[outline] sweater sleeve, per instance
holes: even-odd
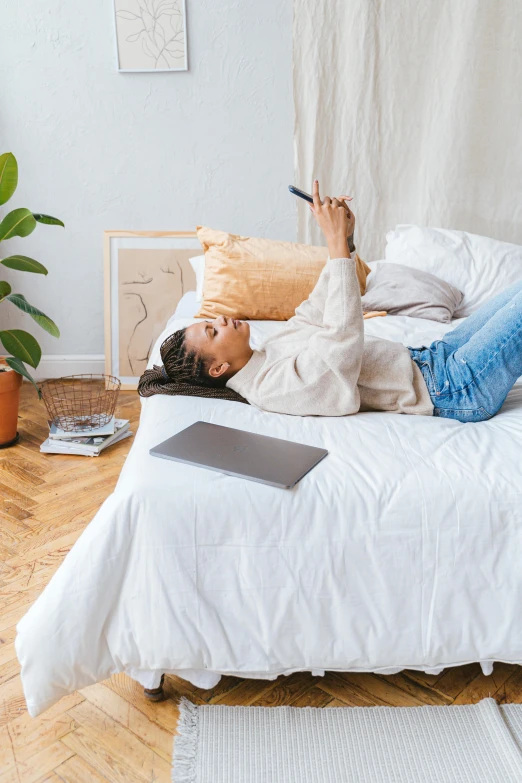
[[[323,315],[328,294],[331,267],[329,263],[330,257],[328,256],[327,262],[323,268],[315,286],[308,298],[297,307],[294,316],[287,321],[290,328],[304,324],[310,324],[318,326],[323,325]],[[350,257],[354,260],[356,268],[361,263],[355,252]]]
[[[306,317],[308,322],[316,325],[305,348],[300,348],[296,354],[265,365],[248,390],[247,399],[264,410],[297,415],[314,415],[329,416],[356,413],[360,406],[358,383],[364,346],[364,330],[361,297],[354,261],[346,258],[329,259],[326,269],[322,273],[319,287],[310,298],[308,307],[304,313],[296,314],[297,318]]]

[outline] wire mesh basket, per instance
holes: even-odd
[[[80,432],[104,426],[110,421],[114,413],[121,384],[119,379],[111,375],[95,374],[78,374],[55,379],[48,380],[39,385],[51,424],[67,432]]]

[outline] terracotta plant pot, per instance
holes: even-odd
[[[22,383],[22,376],[10,368],[7,370],[0,371],[0,448],[4,448],[17,442],[18,439],[17,430],[20,390]],[[0,370],[7,365],[0,360]]]

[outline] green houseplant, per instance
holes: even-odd
[[[10,445],[17,440],[16,428],[18,415],[19,394],[23,375],[33,384],[41,397],[40,390],[27,369],[26,365],[36,368],[41,360],[41,349],[37,340],[28,332],[18,329],[0,330],[0,340],[8,354],[0,365],[0,447]],[[26,208],[17,208],[7,213],[0,222],[0,243],[15,237],[25,237],[32,233],[38,223],[65,226],[60,220],[45,214],[32,212]],[[55,337],[59,337],[59,330],[55,323],[39,309],[30,304],[22,294],[13,292],[8,282],[0,280],[0,306],[8,302],[33,318],[39,326]],[[15,156],[11,153],[0,154],[0,206],[4,205],[14,195],[18,182],[18,166]],[[48,271],[41,263],[24,255],[16,254],[1,259],[0,264],[14,270],[46,275]]]

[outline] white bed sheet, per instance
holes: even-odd
[[[522,385],[519,380],[498,416],[475,425],[430,417],[367,413],[341,418],[301,417],[268,413],[234,402],[159,395],[143,400],[141,422],[116,487],[73,547],[48,585],[17,626],[16,648],[29,712],[33,717],[70,692],[123,670],[147,687],[156,687],[162,672],[173,672],[203,687],[213,687],[222,673],[268,678],[298,670],[378,671],[387,674],[407,667],[429,671],[478,660],[488,672],[494,660],[522,663]],[[199,419],[324,447],[331,453],[292,490],[283,490],[149,456],[148,449]],[[366,332],[420,347],[442,336],[451,326],[402,316],[365,321]],[[252,322],[252,338],[255,346],[282,325],[276,322]],[[159,344],[171,332],[192,320],[171,319],[154,347],[149,364],[160,363]]]

